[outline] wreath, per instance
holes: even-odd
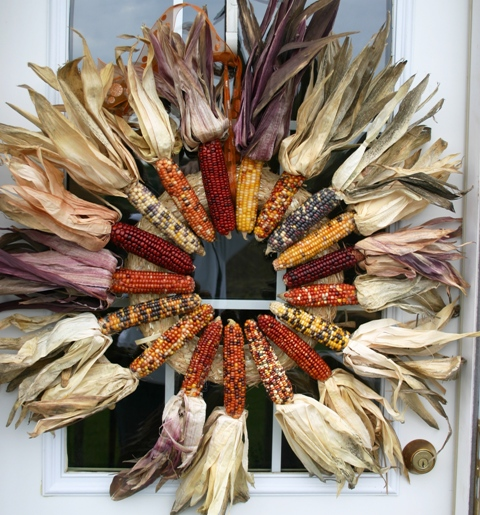
[[[248,501],[253,475],[248,469],[245,388],[262,382],[276,409],[276,417],[291,448],[308,471],[321,480],[336,479],[339,493],[345,484],[353,489],[364,470],[384,475],[393,466],[409,477],[392,420],[404,420],[398,401],[403,400],[430,425],[439,427],[423,400],[448,421],[438,381],[455,378],[463,359],[439,354],[446,344],[472,334],[448,334],[442,329],[458,310],[450,295],[454,287],[465,293],[469,286],[450,262],[462,258],[456,243],[462,220],[444,216],[416,226],[386,232],[397,222],[421,213],[430,203],[453,211],[453,201],[465,194],[447,181],[461,167],[456,155],[442,156],[447,144],[441,139],[430,144],[430,129],[424,123],[442,107],[439,101],[418,119],[417,114],[434,96],[423,99],[429,78],[414,86],[412,77],[396,87],[406,62],[390,63],[377,71],[387,41],[389,20],[355,58],[348,35],[332,33],[339,1],[316,3],[305,9],[292,0],[270,1],[264,19],[258,22],[249,3],[239,2],[244,60],[227,49],[204,10],[186,3],[170,9],[132,45],[116,48],[115,62],[95,64],[84,38],[84,58],[67,62],[57,71],[31,64],[32,70],[61,95],[62,105],[55,106],[33,89],[28,89],[36,114],[20,112],[40,130],[0,125],[0,147],[15,184],[0,188],[0,210],[25,227],[11,229],[0,240],[1,292],[18,297],[2,308],[48,307],[55,313],[46,317],[27,317],[18,313],[4,319],[2,327],[15,324],[27,333],[23,337],[1,339],[0,379],[19,392],[8,423],[28,417],[36,423],[32,436],[64,427],[113,405],[137,389],[139,381],[166,362],[185,377],[180,390],[165,406],[159,440],[132,468],[118,472],[111,484],[112,499],[124,499],[158,480],[157,490],[169,479],[180,478],[172,513],[202,501],[201,513],[224,513],[231,503]],[[233,230],[266,242],[275,270],[285,270],[286,292],[256,319],[223,321],[195,290],[193,254],[205,254],[204,242],[231,236]],[[411,323],[375,318],[350,332],[333,322],[338,306],[357,304],[372,314],[395,305],[417,316]],[[114,333],[139,324],[145,336],[136,359],[127,368],[111,362],[105,357]],[[285,371],[298,365],[318,383],[318,399],[296,393]],[[201,389],[207,380],[223,385],[224,403],[207,418]],[[193,7],[197,15],[184,41],[172,28],[180,8]],[[144,183],[139,163],[152,163],[165,190],[159,199]],[[198,154],[199,172],[185,174],[174,157],[181,149]],[[346,367],[331,370],[314,347],[319,343],[336,352]],[[389,401],[360,379],[385,379],[393,388]],[[122,220],[118,202],[128,201],[142,217],[138,223]],[[129,306],[106,313],[117,295],[128,296]],[[65,189],[65,174],[88,195]],[[343,272],[356,268],[354,284],[343,283]],[[114,251],[120,248],[129,255],[121,266]],[[351,233],[358,235],[354,243],[343,240]],[[277,159],[283,172],[271,171]],[[289,132],[293,112],[297,128]],[[314,194],[304,186],[316,184]]]

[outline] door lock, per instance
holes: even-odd
[[[410,472],[414,474],[424,474],[429,472],[434,468],[437,454],[433,445],[426,440],[418,439],[419,440],[414,440],[407,444],[402,451],[405,465]]]

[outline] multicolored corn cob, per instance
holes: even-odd
[[[319,317],[312,315],[301,309],[290,306],[280,302],[272,302],[269,309],[280,319],[286,323],[289,327],[298,332],[313,339],[335,351],[340,351],[348,345],[349,341],[349,334],[339,327]]]
[[[343,283],[336,283],[334,284],[317,284],[300,287],[292,289],[279,295],[283,300],[296,307],[311,307],[332,306],[357,305],[358,303],[355,286]]]
[[[315,257],[316,255],[325,250],[351,233],[355,230],[354,213],[349,211],[338,216],[330,221],[319,229],[315,230],[298,242],[287,249],[272,262],[275,270],[290,268],[308,261]]]
[[[162,272],[143,270],[136,270],[121,268],[115,271],[112,276],[112,282],[109,290],[113,293],[117,294],[128,293],[134,294],[149,293],[161,294],[176,293],[192,293],[195,289],[195,280],[190,276],[166,272]]]
[[[98,320],[100,329],[103,334],[113,334],[138,325],[154,321],[172,316],[181,315],[193,310],[200,305],[202,300],[200,296],[196,294],[178,294],[151,300],[122,308],[103,317]]]
[[[124,189],[124,193],[127,195],[129,202],[165,236],[188,254],[196,253],[200,255],[205,255],[205,250],[201,242],[197,236],[184,224],[175,217],[158,199],[145,185],[139,182],[134,182]]]
[[[244,326],[244,330],[252,356],[267,393],[274,404],[285,404],[293,400],[293,387],[277,357],[271,346],[267,341],[255,321],[250,319],[245,322]]]
[[[212,307],[207,304],[203,304],[190,313],[184,316],[176,323],[168,329],[158,338],[139,356],[130,364],[130,370],[140,378],[145,377],[152,373],[165,363],[165,361],[184,345],[187,339],[193,338],[197,334],[213,319],[214,311]]]
[[[263,166],[263,162],[244,157],[241,162],[238,173],[236,205],[236,227],[238,231],[243,233],[244,237],[254,229],[257,216],[259,189],[260,187],[261,174]]]
[[[162,158],[155,162],[154,166],[165,189],[172,198],[190,227],[198,237],[203,239],[209,242],[213,242],[215,238],[215,229],[207,213],[200,202],[198,197],[185,176],[183,172],[171,158]]]
[[[283,276],[283,280],[287,288],[291,288],[298,287],[346,270],[355,266],[356,264],[364,259],[363,254],[352,247],[328,253],[325,255],[293,268],[287,271]]]
[[[294,196],[306,179],[301,175],[294,175],[284,171],[277,181],[269,197],[258,215],[254,229],[254,233],[257,240],[261,241],[270,236],[270,235],[278,225],[289,207]]]
[[[223,329],[223,323],[220,317],[218,317],[209,324],[199,339],[191,357],[188,368],[183,380],[181,388],[188,397],[196,397],[200,395],[208,375],[222,337]]]
[[[330,188],[324,188],[310,197],[299,207],[288,216],[273,232],[269,238],[267,252],[275,252],[280,253],[298,241],[302,239],[309,230],[331,212],[334,208],[338,206],[340,201],[334,189]]]
[[[229,178],[221,143],[218,139],[199,146],[198,155],[199,164],[211,219],[215,228],[220,234],[228,237],[235,228],[235,209],[230,190]]]
[[[132,225],[121,222],[117,222],[112,226],[110,238],[114,244],[130,253],[140,257],[158,266],[179,274],[191,274],[195,269],[191,256],[175,245],[149,232]]]
[[[303,370],[313,378],[320,381],[326,381],[331,375],[331,369],[321,356],[302,339],[295,333],[271,315],[258,315],[257,320],[258,326],[264,335],[269,339],[284,352]]]
[[[223,361],[224,401],[224,405],[226,413],[233,418],[239,418],[243,413],[245,408],[246,386],[246,376],[243,332],[241,326],[233,320],[228,320],[228,324],[224,327],[223,346]]]

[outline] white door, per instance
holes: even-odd
[[[291,478],[267,474],[258,478],[248,503],[233,506],[232,514],[276,513],[280,515],[302,511],[306,513],[368,513],[462,515],[469,513],[474,447],[472,440],[473,428],[476,424],[475,359],[474,340],[465,340],[459,349],[467,360],[459,380],[446,385],[447,409],[454,431],[453,436],[438,458],[435,468],[426,475],[412,475],[410,484],[398,477],[393,479],[389,491],[362,480],[356,490],[343,492],[338,498],[331,489],[326,489],[315,479],[292,482]],[[477,1],[400,0],[395,3],[393,43],[395,59],[408,58],[407,75],[416,74],[419,80],[429,73],[431,86],[440,83],[440,94],[446,101],[433,126],[433,139],[440,137],[449,142],[449,151],[465,155],[465,176],[457,178],[457,184],[474,188],[463,203],[458,203],[458,215],[463,214],[465,222],[465,241],[478,241],[478,210],[479,144],[472,145],[473,137],[479,137],[479,65],[478,35],[480,7]],[[107,495],[109,480],[105,474],[75,474],[67,472],[61,433],[34,439],[28,439],[29,426],[24,422],[18,429],[4,427],[0,420],[0,512],[6,515],[21,515],[34,511],[41,515],[67,513],[71,515],[91,514],[168,513],[172,504],[174,488],[164,488],[157,494],[147,491],[115,504]],[[23,125],[23,119],[6,106],[5,101],[30,109],[27,91],[18,88],[18,84],[28,84],[42,92],[43,85],[26,66],[28,61],[57,67],[65,58],[65,38],[52,29],[50,24],[66,27],[67,21],[64,0],[1,0],[0,5],[0,122]],[[477,246],[474,242],[465,249],[464,275],[472,287],[468,297],[462,300],[462,316],[447,329],[467,331],[475,329],[477,306]],[[426,439],[438,448],[443,441],[446,429],[443,424],[440,431],[431,430],[412,415],[408,415],[406,423],[397,428],[403,446],[416,438]],[[5,422],[15,397],[2,387],[0,394],[0,410]],[[9,174],[3,170],[3,182],[10,183]],[[446,349],[447,354],[456,353],[455,345]],[[132,8],[141,9],[141,2],[132,2]],[[10,221],[2,219],[2,227],[8,226]]]

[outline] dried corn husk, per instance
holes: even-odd
[[[224,407],[216,407],[205,423],[204,435],[200,443],[195,458],[180,479],[180,484],[176,492],[176,496],[171,513],[177,513],[190,506],[203,502],[202,506],[198,510],[201,514],[216,515],[224,515],[231,504],[239,502],[246,502],[249,498],[249,491],[248,484],[254,485],[253,475],[248,472],[248,437],[246,425],[247,412],[245,410],[240,418],[236,419],[226,414]]]
[[[195,456],[203,431],[206,413],[206,404],[202,397],[187,397],[184,392],[180,392],[168,401],[163,411],[160,435],[153,448],[144,456],[138,460],[132,468],[116,474],[110,486],[110,494],[113,500],[122,500],[147,487],[157,480],[156,491],[169,479],[177,479],[182,470],[188,466]]]
[[[365,469],[378,473],[385,472],[377,463],[356,432],[339,414],[312,398],[299,394],[295,394],[291,403],[276,405],[275,417],[278,421],[289,444],[308,471],[323,481],[330,475],[334,475],[338,485],[337,493],[339,493],[346,482],[350,488],[354,488],[361,473]]]

